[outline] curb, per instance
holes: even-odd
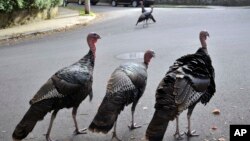
[[[74,14],[63,17],[57,17],[50,20],[46,20],[35,23],[25,25],[11,28],[3,29],[0,30],[0,41],[1,41],[23,37],[31,35],[39,34],[49,32],[58,31],[62,30],[67,29],[76,25],[83,25],[88,23],[96,18],[96,15],[92,16],[81,16]]]

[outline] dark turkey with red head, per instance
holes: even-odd
[[[208,54],[207,48],[206,39],[209,35],[207,31],[200,31],[200,39],[202,47],[198,49],[196,53],[187,55],[180,58],[175,61],[175,62],[170,68],[165,76],[160,83],[156,91],[156,95],[155,112],[146,132],[146,139],[150,141],[161,141],[163,138],[169,122],[170,120],[174,120],[176,117],[176,133],[174,134],[176,138],[181,139],[181,134],[179,133],[178,118],[179,114],[184,110],[188,109],[187,115],[188,119],[188,130],[186,134],[189,136],[195,136],[194,132],[191,132],[190,124],[190,118],[193,110],[197,103],[201,102],[201,103],[206,105],[214,94],[216,90],[214,79],[215,77],[214,70],[210,56]]]
[[[99,108],[97,113],[89,127],[89,130],[93,132],[101,132],[106,134],[114,126],[113,138],[117,138],[119,140],[116,135],[116,123],[118,116],[124,107],[132,103],[132,109],[131,107],[132,115],[132,122],[130,126],[129,125],[130,129],[134,129],[140,127],[135,125],[134,120],[134,112],[137,104],[140,98],[143,94],[146,86],[147,80],[147,69],[151,58],[155,56],[155,52],[149,50],[144,53],[144,62],[140,63],[129,62],[121,65],[117,68],[115,70],[112,74],[108,82],[107,87],[106,94]]]
[[[144,11],[140,16],[137,21],[136,25],[141,22],[145,21],[147,26],[148,23],[149,18],[150,19],[154,22],[156,22],[156,21],[153,15],[152,16],[153,11],[153,7],[152,6],[150,11],[146,11],[143,7],[142,11]]]
[[[50,137],[50,133],[52,126],[54,120],[58,111],[63,108],[69,108],[73,107],[72,114],[75,126],[75,134],[85,133],[79,130],[76,119],[77,110],[81,102],[88,96],[92,99],[93,95],[92,91],[93,73],[95,58],[96,47],[95,44],[100,37],[97,33],[89,33],[87,37],[87,42],[89,46],[89,52],[82,58],[77,62],[56,72],[38,91],[35,95],[30,101],[30,107],[20,122],[16,127],[12,135],[13,139],[15,141],[24,139],[33,129],[38,121],[43,120],[44,116],[49,112],[53,111],[50,122],[49,127],[47,131],[46,138],[47,141],[52,141]]]

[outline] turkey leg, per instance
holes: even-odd
[[[114,139],[118,140],[116,141],[122,141],[117,137],[116,130],[117,119],[114,124],[114,129],[113,134],[111,140],[112,141]]]
[[[52,113],[50,122],[46,135],[45,133],[46,139],[46,141],[54,141],[50,138],[50,134],[54,120],[56,117],[58,110],[54,110],[56,111],[52,111],[54,112]]]
[[[182,138],[183,134],[184,133],[180,134],[179,127],[179,116],[177,116],[176,119],[176,131],[174,135],[174,137],[178,140],[182,140],[183,138],[183,136]]]
[[[128,126],[130,129],[131,130],[138,128],[142,127],[139,125],[138,127],[135,122],[134,124],[134,114],[135,108],[137,104],[137,102],[134,102],[131,108],[132,119],[131,124],[132,125]]]
[[[195,103],[194,106],[188,108],[187,116],[188,122],[188,130],[186,134],[188,137],[199,136],[198,134],[194,134],[197,132],[195,130],[191,131],[191,119],[190,121],[192,113],[195,106]]]
[[[73,107],[72,114],[73,119],[75,126],[76,130],[75,128],[74,134],[76,135],[81,134],[86,134],[87,132],[86,131],[87,129],[86,128],[82,129],[79,130],[78,125],[76,118],[77,111],[78,107]]]

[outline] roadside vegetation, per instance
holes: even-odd
[[[17,11],[25,9],[36,9],[40,10],[45,9],[49,9],[57,6],[61,4],[62,2],[62,0],[0,0],[0,13],[10,13],[16,11]]]
[[[89,14],[85,14],[85,9],[84,5],[78,6],[68,4],[67,7],[64,8],[66,8],[79,11],[79,15],[82,16],[96,16],[94,12],[92,11],[91,10]]]

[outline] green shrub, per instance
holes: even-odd
[[[48,9],[52,7],[58,6],[61,2],[63,0],[0,0],[0,12],[6,13],[10,13],[10,12],[19,10],[24,9]]]
[[[59,5],[63,3],[61,2],[64,0],[51,0],[51,7],[54,7]]]
[[[12,11],[15,4],[13,0],[0,0],[0,12],[2,12],[2,11],[7,13]]]

